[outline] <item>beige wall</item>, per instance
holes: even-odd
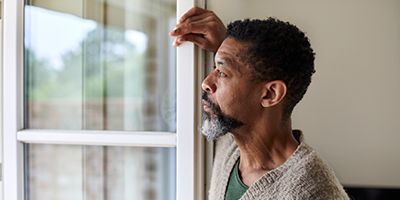
[[[345,185],[400,187],[400,55],[400,1],[396,0],[377,1],[373,0],[300,1],[296,0],[277,1],[267,0],[215,0],[215,11],[226,24],[236,19],[251,18],[264,18],[268,16],[274,16],[281,20],[288,21],[296,25],[307,34],[316,53],[316,72],[308,92],[303,100],[296,108],[293,115],[293,128],[298,128],[304,131],[307,142],[319,151],[335,170],[341,182]]]

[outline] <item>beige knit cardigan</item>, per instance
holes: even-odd
[[[336,199],[349,199],[342,186],[339,182],[331,168],[325,162],[320,155],[303,141],[303,135],[300,138],[300,144],[290,158],[282,165],[277,168],[266,173],[253,184],[249,188],[240,200],[273,199],[319,199],[323,200]],[[229,133],[217,140],[214,163],[209,194],[209,200],[224,200],[229,176],[240,154],[240,150],[236,144],[232,135]]]

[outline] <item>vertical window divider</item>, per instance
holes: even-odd
[[[23,183],[23,158],[22,153],[23,147],[22,143],[16,140],[17,135],[16,133],[23,128],[23,122],[22,118],[23,106],[22,76],[23,70],[23,0],[17,0],[15,1],[4,1],[4,13],[3,28],[4,28],[3,43],[3,97],[3,151],[8,153],[3,153],[3,173],[3,182],[8,184],[3,184],[3,199],[24,200]]]
[[[2,48],[3,44],[2,38],[3,28],[2,24],[3,18],[3,12],[2,10],[3,4],[2,0],[0,0],[0,80],[3,80],[3,76],[2,78],[3,73],[2,66],[3,66],[2,59],[3,52]],[[2,163],[3,165],[3,139],[4,138],[0,137],[0,200],[2,200],[3,192],[3,175],[2,171],[3,173],[2,167],[3,169]],[[3,108],[2,104],[3,102],[3,98],[2,89],[0,89],[0,134],[2,137],[3,131]],[[0,82],[0,88],[3,88],[3,84],[4,83]]]
[[[201,95],[201,82],[204,75],[204,55],[203,51],[192,43],[182,43],[177,49],[177,137],[177,200],[181,200],[192,199],[196,200],[205,199],[206,194],[205,187],[204,171],[205,167],[204,152],[204,139],[199,133],[198,129],[201,119],[200,99]],[[177,20],[191,8],[195,6],[204,7],[206,1],[202,0],[194,1],[196,0],[177,0]]]

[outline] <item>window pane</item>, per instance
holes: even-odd
[[[25,190],[27,200],[141,200],[162,200],[175,199],[176,179],[175,169],[176,155],[175,148],[130,147],[90,146],[66,145],[29,144],[25,144],[24,149],[26,157],[25,162]]]
[[[176,21],[176,0],[60,0],[56,1],[46,0],[30,0],[25,6],[25,29],[24,34],[25,42],[24,72],[25,128],[38,129],[79,129],[102,130],[159,131],[168,131],[175,132],[176,126],[176,67],[175,50],[172,46],[173,38],[168,35],[169,31],[173,29]]]

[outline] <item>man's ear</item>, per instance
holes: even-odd
[[[283,81],[279,80],[275,80],[267,83],[265,83],[263,90],[263,94],[262,98],[261,103],[263,107],[271,107],[277,104],[282,101],[285,96],[287,92],[287,87],[285,83]]]

